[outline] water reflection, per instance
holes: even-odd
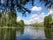
[[[20,32],[20,34],[23,34],[24,32],[24,27],[21,27],[16,29],[17,33]]]
[[[46,40],[44,39],[48,40],[46,39],[52,40],[53,38],[53,28],[49,28],[39,27],[25,26],[26,27],[18,28],[12,28],[14,29],[10,28],[0,28],[0,40],[30,40],[34,39],[39,40]]]
[[[16,39],[17,40],[26,40],[37,39],[41,40],[42,39],[47,39],[45,37],[44,28],[40,27],[42,28],[38,28],[30,26],[25,26],[24,29],[24,33],[22,34],[17,34]]]
[[[16,40],[32,40],[32,39],[36,39],[36,40],[45,40],[46,39],[46,40],[52,40],[53,39],[53,28],[44,28],[44,27],[32,27],[32,26],[26,26],[24,27],[24,31],[23,31],[20,29],[21,30],[19,34],[17,34],[17,36],[16,36]],[[21,31],[24,33],[21,33]]]
[[[44,32],[45,31],[46,38],[49,39],[53,39],[53,28],[45,28]]]
[[[11,28],[0,28],[0,40],[16,40],[16,30]]]

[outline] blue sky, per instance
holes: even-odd
[[[17,12],[17,14],[19,18],[17,19],[22,20],[20,19],[25,20],[23,21],[27,24],[30,24],[38,22],[43,22],[44,18],[44,16],[48,14],[49,10],[48,12],[47,6],[46,8],[43,3],[39,2],[39,0],[35,0],[34,6],[33,6],[30,4],[29,3],[26,5],[24,6],[27,8],[32,11],[31,12],[30,14],[26,13],[27,15],[27,17],[23,17],[21,13]]]

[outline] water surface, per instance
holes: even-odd
[[[44,27],[35,27],[29,26],[25,26],[22,32],[24,33],[22,33],[17,31],[16,36],[16,40],[30,40],[34,39],[38,40],[42,40],[46,39],[44,29]],[[19,30],[21,30],[20,28]]]

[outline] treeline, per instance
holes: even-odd
[[[37,23],[31,24],[27,24],[24,26],[29,26],[40,27],[44,27],[44,22],[40,22],[42,23]]]
[[[38,27],[44,27],[44,23],[42,21],[41,23],[37,23],[33,24],[33,26]]]
[[[17,15],[16,14],[14,11],[8,11],[8,13],[5,12],[1,13],[0,14],[1,15],[0,18],[0,26],[12,26],[10,27],[15,26],[16,26],[17,23],[16,20]]]
[[[50,28],[51,28],[51,25],[53,25],[52,18],[52,17],[53,16],[49,15],[45,17],[44,20],[44,26]]]
[[[5,12],[1,13],[0,11],[0,27],[7,26],[15,27],[20,26],[24,26],[24,21],[23,20],[19,20],[21,21],[19,22],[16,21],[17,17],[16,13],[13,11],[7,11],[9,12]]]

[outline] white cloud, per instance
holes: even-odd
[[[32,24],[38,22],[39,23],[44,21],[44,17],[50,15],[50,14],[53,15],[53,10],[50,10],[47,14],[43,12],[39,14],[35,14],[31,15],[29,20],[25,20],[24,18],[24,23],[27,24]],[[17,16],[17,21],[20,21],[22,19],[18,17]]]
[[[50,10],[47,14],[43,12],[39,14],[34,14],[30,16],[30,20],[24,20],[25,24],[32,24],[38,22],[39,23],[44,21],[44,17],[50,15],[50,14],[53,15],[53,10]]]
[[[42,14],[36,15],[38,14],[33,14],[31,18],[32,19],[39,23],[39,22],[43,22],[45,15],[41,13]]]
[[[26,24],[30,24],[30,21],[28,20],[24,20],[25,25]]]
[[[31,9],[33,11],[37,11],[38,12],[42,10],[42,8],[40,7],[35,6]]]
[[[28,20],[26,20],[25,24],[32,24],[38,22],[39,23],[44,21],[44,17],[46,16],[45,13],[40,13],[42,14],[37,15],[39,14],[34,14],[30,16],[30,20],[26,21]]]
[[[50,9],[48,13],[48,15],[51,15],[53,20],[53,9]]]
[[[16,21],[19,22],[21,20],[20,16],[19,18],[18,16]]]
[[[53,17],[53,10],[51,8],[50,11],[49,10],[48,15],[52,15]]]
[[[46,14],[43,12],[40,14],[38,15],[38,14],[34,14],[30,16],[30,20],[31,20],[30,22],[32,24],[32,23],[35,23],[38,22],[39,23],[44,21],[44,18],[45,16],[52,15],[53,16],[53,10],[49,10],[48,14]],[[31,19],[32,19],[32,20]],[[31,22],[32,21],[32,22]]]

